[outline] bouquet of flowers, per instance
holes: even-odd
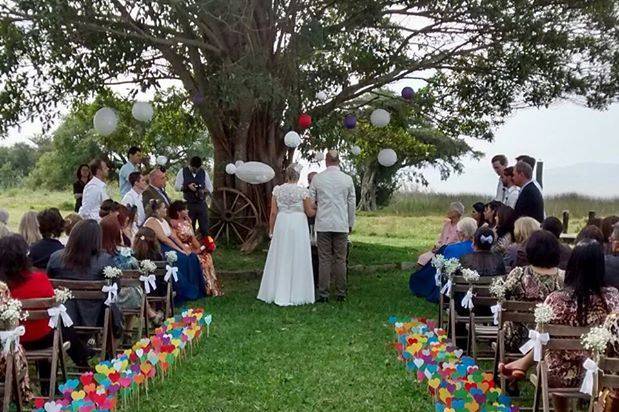
[[[547,304],[543,303],[538,303],[534,311],[535,320],[537,324],[545,324],[549,323],[553,320],[555,315],[553,310],[551,306]]]
[[[494,280],[493,281],[489,288],[490,293],[500,302],[504,301],[506,296],[506,290],[507,290],[505,282],[502,278],[498,278]]]
[[[588,333],[581,336],[581,342],[584,348],[588,350],[592,351],[598,354],[602,354],[606,352],[607,345],[613,337],[611,332],[603,326],[598,326],[596,327],[592,327]]]
[[[444,264],[443,269],[444,274],[448,276],[452,276],[460,267],[459,259],[455,258],[451,258],[446,260],[445,260]]]
[[[445,262],[444,256],[439,254],[434,256],[431,261],[432,266],[436,269],[437,272],[442,272]]]
[[[169,251],[165,253],[165,256],[168,264],[173,265],[178,260],[178,256],[176,251]]]
[[[157,268],[156,264],[152,261],[147,259],[140,262],[140,272],[141,272],[145,274],[149,274],[155,272]]]
[[[22,310],[22,305],[20,300],[14,299],[9,299],[6,301],[0,303],[0,322],[3,330],[13,329],[21,321],[25,321],[28,317],[28,312]]]
[[[474,270],[466,268],[463,268],[461,271],[462,275],[467,282],[470,283],[478,281],[480,278],[480,276],[478,272]]]
[[[119,268],[110,266],[106,266],[103,270],[104,276],[107,279],[114,280],[118,278],[122,275],[122,270]]]
[[[216,245],[214,240],[211,236],[207,236],[203,238],[203,242],[204,250],[205,250],[209,253],[213,253],[216,249]]]
[[[72,299],[73,297],[71,290],[68,289],[63,287],[63,288],[54,289],[54,296],[57,303],[63,304],[68,300]]]

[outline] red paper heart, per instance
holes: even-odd
[[[93,378],[94,376],[92,372],[86,372],[81,375],[79,379],[83,386],[86,386],[92,383],[93,382]]]

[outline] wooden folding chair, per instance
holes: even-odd
[[[74,324],[72,328],[76,334],[88,337],[95,337],[96,341],[100,343],[94,349],[100,352],[100,361],[115,356],[116,346],[115,340],[112,331],[113,326],[112,319],[112,315],[110,307],[106,306],[104,310],[104,317],[102,326],[83,326]],[[103,301],[107,299],[107,293],[102,291],[103,287],[108,285],[108,281],[88,281],[55,279],[50,279],[54,288],[64,288],[69,289],[72,293],[73,297],[72,301],[89,300],[96,300]]]
[[[475,314],[480,312],[480,308],[489,308],[497,303],[496,299],[490,292],[490,286],[494,281],[501,277],[481,277],[478,281],[473,284],[473,302],[474,306],[473,310],[469,312],[469,319],[470,337],[469,349],[472,357],[478,360],[494,360],[495,356],[495,352],[492,348],[492,343],[496,342],[498,334],[498,326],[494,324],[494,318],[491,314],[482,316]],[[486,343],[487,349],[478,354],[478,347],[481,342]]]
[[[438,326],[443,329],[447,330],[448,326],[449,313],[450,309],[448,296],[445,296],[441,291],[446,281],[445,277],[441,275],[441,279],[439,289],[438,320]]]
[[[598,363],[598,366],[600,370],[597,375],[597,379],[594,383],[593,394],[589,407],[589,412],[593,412],[595,404],[598,402],[601,391],[608,389],[609,390],[615,390],[619,389],[619,358],[615,357],[614,358],[608,357],[601,357]]]
[[[49,378],[39,380],[42,388],[45,381],[49,383],[49,400],[53,399],[59,370],[58,368],[59,364],[63,380],[67,380],[66,358],[66,352],[70,346],[70,342],[63,342],[62,331],[62,316],[60,316],[56,327],[53,332],[53,336],[52,345],[47,348],[36,350],[26,350],[26,357],[29,362],[44,361],[49,361],[51,365],[51,372]],[[39,298],[35,299],[25,299],[21,300],[23,309],[29,312],[28,320],[47,320],[51,317],[48,313],[48,309],[59,306],[54,298]]]
[[[458,292],[465,293],[469,290],[469,283],[461,276],[453,276],[452,283],[451,292],[449,296],[449,326],[450,336],[455,345],[457,339],[464,336],[457,336],[457,328],[458,324],[466,325],[469,321],[469,315],[459,315],[456,310],[456,305],[460,305],[460,302],[456,302],[455,296]],[[470,333],[467,333],[466,340],[467,338],[467,346],[470,341]],[[466,352],[468,355],[468,347]]]
[[[28,370],[18,370],[15,359],[15,345],[13,342],[6,357],[6,367],[4,381],[0,381],[0,392],[3,398],[2,405],[2,411],[9,411],[10,409],[11,402],[15,402],[16,410],[20,412],[24,410],[24,400],[19,383],[24,377]]]
[[[163,306],[165,317],[168,318],[174,315],[174,298],[175,294],[173,290],[173,285],[174,279],[169,279],[166,283],[166,292],[164,296],[149,295],[146,297],[147,303],[156,306]],[[164,280],[167,271],[165,266],[169,264],[165,261],[157,261],[153,263],[157,264],[157,270],[153,273],[157,279],[159,285],[163,279]]]
[[[563,397],[571,399],[592,399],[589,395],[580,392],[580,381],[577,387],[569,388],[550,388],[548,384],[548,366],[544,359],[544,352],[549,350],[572,351],[584,351],[581,341],[581,336],[589,332],[590,327],[576,327],[564,325],[554,325],[550,324],[544,326],[544,331],[548,333],[550,338],[547,344],[542,347],[542,359],[538,363],[535,374],[531,375],[530,379],[535,387],[535,394],[533,408],[534,412],[539,411],[539,398],[538,393],[541,393],[542,403],[542,408],[544,412],[550,412],[550,398],[553,396]]]
[[[495,378],[498,374],[498,364],[518,359],[523,356],[521,352],[508,352],[505,347],[505,322],[521,323],[531,328],[535,328],[535,320],[534,313],[535,305],[539,302],[531,301],[506,301],[502,303],[502,310],[499,314],[499,321],[497,339],[495,350],[495,360],[493,368]],[[500,383],[502,391],[506,392],[506,379],[500,375]]]
[[[138,319],[138,325],[137,329],[138,335],[138,339],[149,335],[148,325],[148,321],[146,301],[146,294],[143,283],[139,278],[143,274],[138,270],[123,270],[119,286],[126,287],[137,287],[141,289],[143,293],[139,308],[125,308],[121,309],[122,314],[126,316],[136,316]],[[125,328],[125,332],[127,332],[129,328]]]

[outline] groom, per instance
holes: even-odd
[[[317,245],[319,260],[319,293],[318,302],[327,302],[329,297],[331,275],[335,278],[338,301],[344,301],[347,293],[346,276],[347,271],[346,262],[348,243],[348,235],[352,230],[355,220],[356,199],[355,190],[352,178],[341,171],[339,166],[340,162],[338,152],[330,149],[326,156],[327,169],[313,178],[310,187],[311,197],[316,200],[317,210],[315,225],[315,230],[317,234]]]

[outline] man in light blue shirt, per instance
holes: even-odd
[[[120,197],[122,198],[131,190],[132,186],[129,181],[129,175],[134,172],[139,171],[139,165],[142,159],[141,149],[133,145],[128,151],[128,162],[122,166],[119,172],[119,181]]]

